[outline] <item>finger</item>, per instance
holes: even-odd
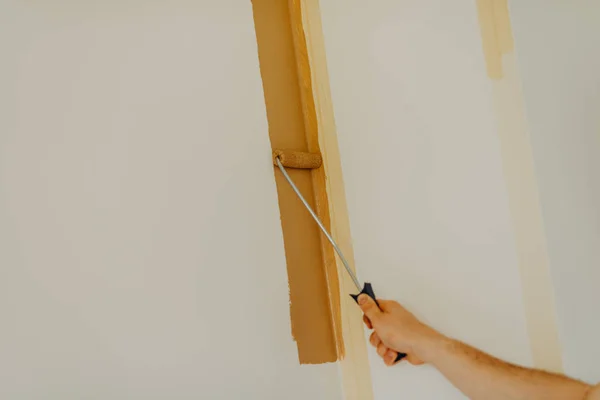
[[[375,302],[372,298],[365,294],[361,294],[358,298],[358,303],[363,312],[371,321],[375,321],[375,319],[379,317],[381,313],[381,311]]]
[[[391,366],[395,364],[396,364],[396,360],[398,356],[398,353],[395,351],[391,349],[389,349],[385,354],[383,357],[384,362],[387,366]]]
[[[388,349],[384,344],[380,342],[377,347],[377,352],[379,356],[384,357],[384,356],[388,350]]]
[[[374,332],[370,335],[370,339],[369,340],[372,346],[376,347],[381,343],[381,339],[380,338],[376,332]]]
[[[371,322],[367,316],[365,315],[363,315],[363,320],[368,329],[373,329],[372,323]]]

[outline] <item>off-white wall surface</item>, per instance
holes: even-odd
[[[519,66],[521,74],[528,121],[547,239],[551,274],[556,294],[556,303],[565,371],[580,378],[595,382],[600,380],[600,343],[600,232],[600,51],[600,3],[590,0],[579,0],[566,2],[535,0],[526,2],[510,1],[510,8]]]
[[[388,1],[322,0],[321,4],[330,76],[357,266],[361,278],[372,282],[380,297],[397,299],[441,331],[511,361],[531,365],[531,356],[526,329],[515,243],[509,211],[492,96],[492,83],[486,74],[475,3],[423,0]],[[376,400],[404,398],[425,399],[458,399],[464,397],[429,366],[416,368],[408,365],[386,368],[371,348],[370,358]]]
[[[0,388],[1,399],[333,399],[340,398],[336,364],[300,367],[290,331],[286,270],[250,3],[231,0],[151,2],[135,1],[105,2],[0,1]]]

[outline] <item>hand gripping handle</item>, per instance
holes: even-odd
[[[363,288],[361,292],[355,295],[351,294],[350,296],[358,303],[358,296],[362,294],[366,294],[367,295],[373,299],[379,308],[379,304],[377,300],[373,289],[371,284],[366,282],[365,282]],[[400,361],[407,356],[405,353],[401,353],[399,352],[394,362],[396,363]]]

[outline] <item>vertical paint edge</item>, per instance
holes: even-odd
[[[349,221],[340,156],[328,75],[325,46],[322,28],[319,0],[292,0],[299,4],[302,11],[302,25],[304,30],[312,83],[312,94],[314,99],[318,129],[318,142],[322,153],[326,179],[326,186],[332,233],[351,265],[354,266],[354,259]],[[341,378],[345,400],[373,400],[373,391],[361,312],[348,294],[357,292],[339,259],[333,257],[339,279],[341,292],[342,334],[345,347],[345,356],[340,362]]]
[[[502,164],[507,190],[522,287],[523,302],[533,363],[535,367],[556,372],[562,372],[562,361],[557,322],[554,290],[550,274],[545,233],[525,108],[510,22],[510,15],[507,0],[477,0],[477,5],[482,43],[488,75],[491,79],[493,106],[497,122],[497,130],[501,151]]]

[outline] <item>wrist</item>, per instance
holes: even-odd
[[[427,363],[433,363],[437,356],[443,352],[445,348],[449,345],[450,339],[430,327],[425,327],[424,331],[413,345],[413,351],[418,358]]]

